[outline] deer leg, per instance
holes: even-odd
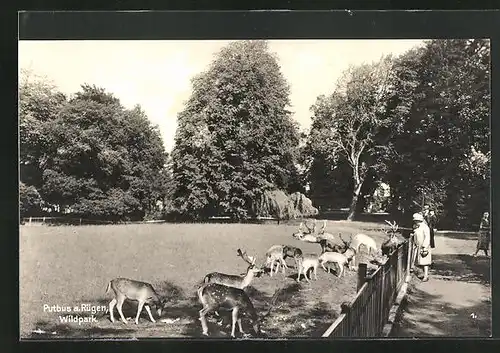
[[[208,336],[208,327],[205,315],[207,314],[210,309],[208,306],[205,306],[204,308],[199,311],[201,326],[202,324],[202,334],[206,336]]]
[[[286,265],[286,263],[284,259],[280,259],[280,260],[282,267],[282,273],[284,274],[286,273],[286,269],[289,267]]]
[[[329,272],[326,267],[325,268],[324,262],[321,262],[320,264],[322,268],[323,268],[325,272]]]
[[[126,324],[127,324],[127,321],[124,316],[122,310],[122,306],[124,302],[125,298],[123,295],[119,295],[117,299],[117,309],[123,322]]]
[[[242,326],[242,319],[240,318],[239,317],[237,321],[240,332],[244,335],[246,335],[246,334],[243,329]]]
[[[231,333],[231,337],[235,338],[235,329],[236,323],[238,320],[238,311],[239,311],[238,307],[235,307],[232,311],[232,320]]]
[[[110,320],[114,323],[115,321],[113,312],[114,310],[114,308],[117,302],[116,298],[114,298],[109,304]]]
[[[317,266],[314,266],[314,271],[315,279],[318,280],[317,275]]]
[[[298,269],[297,282],[300,282],[300,277],[302,269],[302,266],[299,266]]]
[[[144,305],[144,302],[143,301],[139,301],[138,304],[138,309],[135,320],[135,323],[138,324],[138,321],[139,317]]]
[[[310,267],[306,269],[305,268],[304,274],[306,279],[308,283],[310,283],[310,279],[308,277],[308,273],[311,268]]]
[[[156,321],[153,317],[151,312],[150,307],[149,305],[145,304],[145,308],[147,312],[148,313],[150,318],[153,323],[157,322]]]

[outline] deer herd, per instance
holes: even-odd
[[[305,223],[301,223],[297,232],[293,234],[293,238],[302,242],[320,244],[321,250],[319,254],[305,253],[298,247],[290,245],[272,245],[265,254],[264,264],[256,265],[256,257],[250,256],[238,248],[235,254],[242,258],[248,265],[246,273],[238,275],[215,272],[207,273],[197,291],[197,298],[202,307],[199,314],[203,335],[208,336],[207,315],[219,316],[219,311],[230,311],[232,316],[231,329],[231,337],[235,337],[236,323],[240,332],[244,337],[249,336],[242,328],[242,317],[248,318],[256,336],[265,333],[260,328],[260,324],[270,313],[275,306],[280,290],[276,291],[268,304],[269,308],[265,314],[259,316],[249,296],[245,290],[252,282],[254,278],[259,277],[266,273],[271,277],[277,274],[280,268],[284,275],[289,267],[285,259],[292,258],[298,271],[296,281],[300,282],[301,273],[309,284],[312,281],[312,272],[316,281],[318,266],[330,274],[331,270],[330,265],[335,265],[337,277],[341,277],[344,273],[344,266],[351,270],[356,269],[355,258],[363,247],[368,255],[374,256],[375,262],[380,264],[379,255],[386,257],[398,246],[399,242],[396,236],[398,228],[397,224],[386,221],[390,226],[390,231],[383,230],[389,237],[379,249],[374,239],[367,235],[359,233],[351,236],[349,240],[344,239],[341,234],[335,235],[326,232],[326,220],[321,229],[317,233],[315,221],[311,227]],[[122,312],[122,305],[126,299],[138,302],[138,306],[135,323],[138,324],[141,311],[145,308],[152,322],[156,322],[151,312],[150,306],[154,306],[159,317],[166,304],[166,300],[159,296],[151,284],[124,278],[117,278],[109,281],[106,293],[111,289],[114,293],[114,297],[109,304],[110,320],[115,323],[113,311],[116,307],[123,323],[128,324]]]

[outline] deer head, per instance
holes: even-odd
[[[389,236],[391,240],[395,238],[398,230],[398,226],[396,222],[394,220],[392,223],[386,220],[384,221],[390,226],[390,230],[384,229],[384,232]]]
[[[244,252],[243,253],[241,249],[237,249],[237,256],[241,257],[249,266],[247,269],[247,272],[253,269],[258,278],[264,271],[262,267],[263,266],[257,266],[256,263],[256,258],[252,256],[247,255],[246,251]]]

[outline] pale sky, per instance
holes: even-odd
[[[177,123],[177,115],[182,109],[191,92],[190,80],[194,75],[207,69],[214,56],[229,41],[174,41],[64,41],[19,41],[19,68],[31,69],[34,73],[49,78],[64,93],[70,95],[80,90],[80,85],[84,83],[94,84],[105,89],[116,96],[126,108],[130,108],[139,103],[152,122],[158,125],[167,151],[171,151]],[[376,61],[382,56],[391,53],[398,56],[414,46],[423,44],[423,40],[269,40],[270,50],[278,55],[281,70],[291,87],[290,98],[295,119],[305,131],[310,125],[310,109],[319,95],[331,93],[340,74],[352,64]]]

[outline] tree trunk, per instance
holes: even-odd
[[[358,182],[360,183],[356,183],[353,194],[351,202],[347,219],[347,221],[351,221],[354,220],[354,217],[356,213],[356,209],[360,194],[361,188],[363,184],[362,182]]]

